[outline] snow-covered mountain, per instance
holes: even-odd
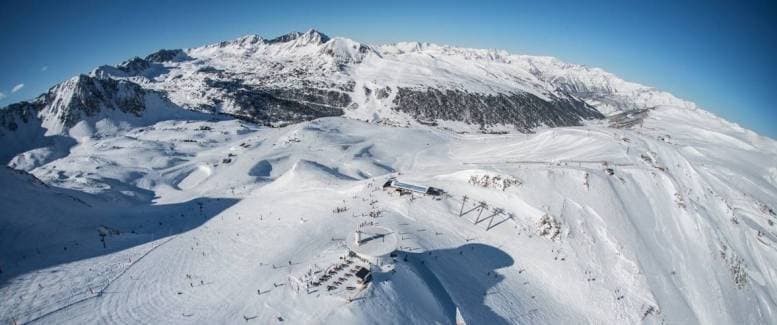
[[[625,323],[777,324],[777,142],[722,119],[668,93],[623,80],[600,69],[565,63],[553,58],[416,43],[373,46],[311,30],[267,40],[255,35],[187,50],[163,50],[69,79],[32,101],[13,104],[0,111],[0,158],[7,166],[0,171],[0,323],[378,323],[382,324]],[[393,229],[399,242],[392,269],[374,271],[374,281],[362,290],[331,282],[301,291],[294,283],[320,269],[346,279],[351,276],[326,267],[342,264],[348,237],[365,224]],[[380,188],[390,178],[445,190],[445,196],[394,195]]]
[[[648,87],[624,81],[599,69],[564,63],[553,58],[512,55],[502,51],[468,49],[417,43],[401,43],[374,47],[343,38],[330,38],[314,29],[303,33],[293,32],[268,41],[254,34],[234,40],[185,50],[161,50],[144,58],[134,58],[116,66],[101,66],[86,76],[64,82],[36,101],[40,107],[46,101],[58,106],[67,105],[73,95],[86,108],[62,109],[54,106],[39,114],[62,122],[45,127],[57,132],[80,115],[68,115],[71,110],[82,111],[88,115],[94,112],[84,95],[92,96],[94,102],[106,100],[105,95],[113,95],[122,100],[136,100],[122,106],[136,113],[143,101],[125,94],[142,90],[159,92],[181,108],[226,113],[265,124],[282,125],[328,116],[341,116],[396,125],[409,125],[418,122],[444,125],[459,130],[455,122],[462,122],[484,131],[528,130],[541,126],[570,126],[618,112],[667,105],[694,108],[693,104]],[[75,86],[93,83],[99,79],[109,87],[103,90],[81,86],[80,92],[71,92]]]

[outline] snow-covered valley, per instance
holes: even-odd
[[[186,78],[199,78],[189,60],[165,64],[169,71],[150,78],[89,76],[78,80],[94,85],[102,108],[68,122],[37,112],[67,114],[61,100],[40,101],[33,112],[22,109],[0,121],[16,121],[13,128],[4,128],[2,156],[10,166],[0,170],[0,323],[75,324],[134,323],[450,324],[462,320],[468,324],[530,323],[769,324],[777,320],[777,142],[723,120],[673,96],[613,79],[580,77],[608,73],[544,68],[538,63],[559,64],[548,58],[524,58],[540,70],[513,80],[524,70],[503,68],[512,56],[426,45],[399,44],[379,49],[382,58],[406,55],[401,64],[360,56],[359,46],[345,58],[364,65],[322,75],[333,82],[359,75],[348,98],[356,105],[339,116],[317,117],[275,128],[195,108],[223,94]],[[538,98],[567,98],[597,109],[597,117],[584,117],[569,125],[531,125],[531,132],[519,133],[527,125],[502,128],[437,116],[432,127],[425,118],[391,108],[393,101],[377,101],[377,90],[389,86],[393,96],[415,83],[427,83],[426,74],[437,76],[434,85],[483,93],[517,89]],[[350,234],[364,223],[394,229],[399,241],[393,270],[374,273],[374,280],[364,289],[293,289],[290,279],[318,266],[340,264]],[[391,178],[445,190],[445,195],[393,195],[381,187]],[[260,41],[244,38],[185,52],[195,58],[207,51],[232,51]],[[451,68],[471,59],[475,52],[489,58],[482,71]],[[221,52],[206,59],[223,71],[235,71],[231,58]],[[461,62],[434,61],[428,51],[460,55]],[[269,67],[270,62],[246,60],[240,69],[252,71]],[[330,40],[323,42],[341,60],[345,51]],[[140,105],[141,111],[125,110],[127,100]],[[238,114],[225,104],[215,109],[221,113]],[[499,78],[489,71],[500,71],[511,77]],[[412,71],[437,64],[438,70]],[[300,79],[281,79],[296,86]],[[261,51],[278,50],[268,43]]]

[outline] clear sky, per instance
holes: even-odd
[[[773,98],[777,91],[777,2],[655,1],[538,1],[534,4],[515,1],[333,1],[329,2],[293,1],[259,1],[231,2],[113,0],[109,1],[24,1],[2,0],[0,8],[0,106],[35,97],[58,82],[102,64],[115,64],[134,56],[143,56],[157,49],[193,47],[254,33],[269,38],[289,32],[315,28],[331,36],[341,36],[372,44],[402,41],[422,41],[468,47],[504,49],[513,53],[554,56],[569,62],[599,67],[629,80],[666,90],[681,98],[693,101],[710,111],[764,135],[777,139],[777,106]]]

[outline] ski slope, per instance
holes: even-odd
[[[325,118],[280,128],[266,128],[234,120],[202,120],[184,116],[111,130],[75,143],[63,157],[29,167],[27,173],[6,168],[0,174],[0,271],[0,322],[37,324],[132,323],[231,323],[452,324],[458,315],[469,324],[647,323],[760,324],[777,323],[777,215],[777,143],[701,111],[684,107],[661,106],[649,111],[640,125],[628,129],[611,128],[605,120],[578,127],[540,128],[531,134],[460,134],[439,128],[382,126],[344,118]],[[289,286],[288,277],[308,271],[312,266],[338,262],[354,229],[365,222],[395,230],[400,238],[395,271],[375,274],[375,281],[362,291],[340,294],[298,292]],[[445,189],[447,196],[394,196],[380,189],[388,178]]]

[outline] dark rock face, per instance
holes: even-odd
[[[291,41],[297,38],[302,34],[298,32],[293,32],[291,33],[285,34],[267,41],[267,44],[283,43]]]
[[[102,79],[80,75],[75,83],[67,82],[53,88],[46,95],[45,101],[46,105],[51,105],[51,111],[59,116],[66,127],[71,127],[84,118],[95,115],[104,109],[118,110],[122,112],[140,116],[145,107],[144,100],[145,90],[138,85],[129,81],[106,78]],[[59,95],[65,87],[72,87],[72,96],[69,101]]]
[[[121,77],[142,76],[151,79],[159,75],[169,72],[169,69],[156,60],[168,59],[170,55],[175,53],[166,53],[158,54],[162,51],[149,55],[153,60],[136,57],[120,64],[115,67],[119,71],[124,73],[123,75],[120,73],[116,74],[111,71],[110,67],[101,67],[102,73],[95,73],[100,76],[113,77]],[[172,57],[173,60],[181,57],[175,56],[177,57]],[[184,54],[181,51],[178,55]]]
[[[314,88],[280,88],[264,87],[244,84],[241,80],[219,81],[206,78],[206,84],[210,87],[222,89],[227,93],[228,98],[233,100],[239,110],[234,114],[258,123],[270,125],[294,123],[311,120],[322,117],[337,116],[343,115],[343,109],[351,103],[351,97],[344,92]]]
[[[395,109],[409,114],[418,120],[425,121],[443,120],[458,121],[478,125],[482,128],[498,124],[511,124],[520,130],[528,130],[543,125],[554,127],[579,125],[582,119],[599,119],[605,117],[592,107],[579,100],[570,97],[564,98],[555,98],[551,101],[546,101],[534,95],[527,93],[502,94],[490,95],[454,90],[441,90],[430,88],[423,90],[404,88],[398,88],[397,95],[394,99]]]
[[[338,68],[340,71],[344,70],[347,65],[353,63],[361,63],[365,55],[371,52],[377,54],[369,47],[359,43],[358,47],[354,46],[354,48],[358,54],[338,53],[338,49],[336,49],[335,45],[327,46],[322,49],[321,53],[331,57],[335,58],[339,65]]]
[[[76,144],[75,140],[59,133],[50,135],[46,134],[53,129],[57,132],[65,131],[86,118],[107,111],[119,111],[137,116],[141,115],[145,109],[145,96],[151,91],[145,91],[138,85],[130,82],[111,79],[102,79],[81,75],[51,88],[48,92],[29,102],[16,103],[0,110],[0,163],[7,164],[18,154],[35,148],[48,147],[52,149],[44,156],[38,156],[36,164],[42,164],[67,155],[71,147]]]
[[[177,62],[191,60],[192,58],[187,55],[183,50],[179,49],[173,49],[171,50],[163,49],[156,52],[146,56],[145,60],[151,62],[159,63],[168,62]]]
[[[207,66],[200,68],[196,71],[199,73],[205,73],[214,74],[222,76],[224,75],[225,71],[220,69],[215,68],[211,66]]]
[[[93,116],[103,110],[117,110],[122,112],[140,116],[145,109],[144,96],[148,92],[136,84],[128,81],[106,78],[104,79],[83,75],[76,78],[62,83],[52,88],[46,93],[31,102],[23,102],[12,104],[0,111],[0,127],[13,132],[18,127],[18,123],[28,123],[33,120],[38,120],[38,113],[44,110],[48,110],[48,114],[56,116],[63,125],[68,128],[73,126],[86,117]]]
[[[25,123],[25,124],[37,119],[37,112],[41,110],[45,105],[40,98],[31,102],[24,101],[12,104],[3,109],[0,109],[0,135],[2,135],[4,130],[14,131],[19,127],[19,123]]]
[[[330,37],[322,33],[315,30],[311,30],[305,33],[295,32],[289,33],[272,39],[265,42],[268,44],[283,43],[292,41],[302,37],[307,37],[311,41],[313,41],[319,44],[325,43],[329,41]]]
[[[54,138],[47,139],[45,135],[46,131],[42,126],[42,122],[37,113],[44,107],[41,97],[31,102],[19,102],[0,109],[0,164],[7,165],[19,153],[43,146],[57,142]]]
[[[123,71],[129,75],[137,75],[141,73],[147,69],[151,67],[151,63],[139,57],[135,57],[118,65],[116,69]]]

